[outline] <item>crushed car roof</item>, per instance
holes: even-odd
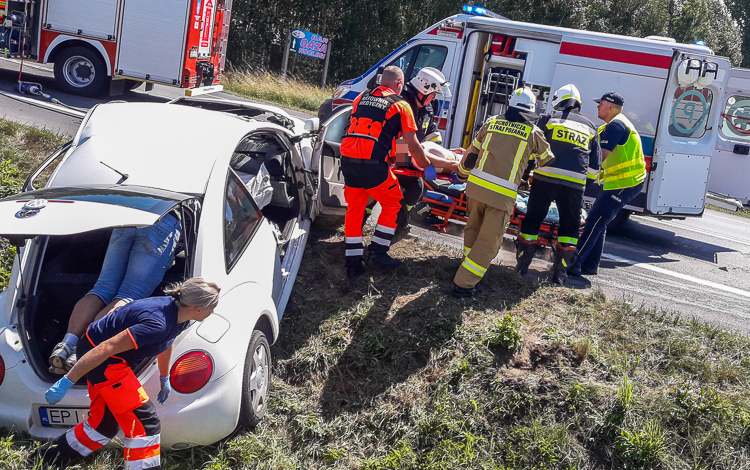
[[[260,124],[224,113],[164,103],[110,103],[97,106],[90,111],[74,139],[73,146],[51,178],[50,186],[76,186],[94,184],[111,184],[136,185],[163,189],[186,194],[202,194],[215,163],[226,165],[240,139]]]

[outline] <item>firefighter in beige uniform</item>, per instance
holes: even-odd
[[[543,166],[554,160],[542,131],[533,124],[537,116],[534,112],[536,101],[532,91],[520,87],[512,93],[507,111],[504,116],[492,116],[483,125],[459,166],[458,179],[467,180],[466,195],[468,199],[469,217],[464,232],[464,259],[455,276],[453,296],[458,298],[469,297],[479,293],[478,283],[497,254],[516,201],[517,186],[529,161],[536,158],[539,166]]]

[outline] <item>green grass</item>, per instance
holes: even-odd
[[[709,204],[706,204],[706,208],[716,211],[728,213],[734,215],[741,217],[750,218],[750,209],[746,208],[736,211],[730,210]]]
[[[233,71],[225,74],[223,82],[226,91],[233,94],[252,99],[258,100],[312,114],[316,114],[322,102],[332,96],[334,88],[320,88],[292,78],[283,78],[279,75],[261,71]]]

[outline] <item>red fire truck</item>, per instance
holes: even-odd
[[[56,82],[63,91],[86,96],[94,95],[111,83],[111,90],[118,85],[131,89],[146,81],[148,90],[155,83],[189,89],[218,86],[224,68],[232,0],[0,0],[0,52],[4,57],[31,60],[41,63],[53,63]]]

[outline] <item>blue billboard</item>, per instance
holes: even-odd
[[[328,38],[326,38],[310,32],[298,29],[292,29],[291,32],[292,37],[291,50],[293,50],[299,54],[310,57],[320,59],[325,59],[328,51]]]

